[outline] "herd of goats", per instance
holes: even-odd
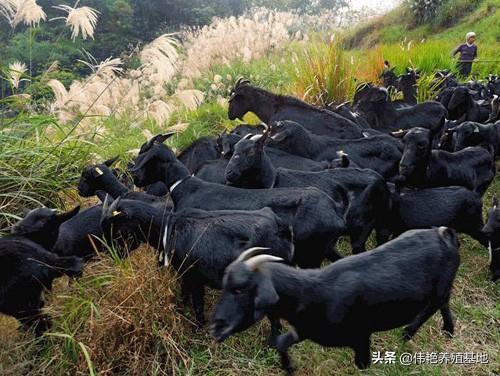
[[[267,317],[271,324],[269,344],[278,350],[284,371],[294,372],[287,349],[306,338],[324,346],[345,346],[354,350],[356,367],[365,368],[371,364],[370,334],[404,326],[404,339],[409,340],[438,309],[443,317],[443,330],[452,336],[455,322],[448,303],[460,260],[458,232],[470,235],[489,251],[489,268],[494,282],[500,277],[500,208],[495,197],[485,222],[482,197],[496,175],[495,160],[500,157],[500,133],[499,108],[500,78],[490,76],[485,84],[476,82],[458,83],[449,73],[437,72],[435,81],[440,90],[436,100],[416,104],[415,85],[419,73],[411,70],[397,78],[389,68],[383,75],[385,88],[367,84],[359,86],[353,102],[325,108],[315,107],[293,97],[274,94],[239,78],[230,94],[228,119],[241,119],[250,110],[262,120],[262,125],[241,125],[216,137],[202,137],[177,155],[164,143],[173,133],[160,134],[143,144],[137,157],[128,163],[127,172],[112,167],[116,158],[84,168],[77,189],[82,197],[98,196],[102,203],[79,212],[79,207],[63,213],[45,207],[32,210],[11,228],[11,234],[0,239],[0,312],[17,318],[24,327],[41,336],[51,323],[43,309],[42,290],[50,289],[54,279],[63,275],[80,276],[83,265],[105,247],[99,238],[117,244],[124,257],[145,242],[158,251],[159,266],[171,266],[180,274],[182,301],[192,303],[196,328],[205,325],[204,306],[205,286],[223,290],[210,321],[210,332],[219,342]],[[340,236],[349,237],[353,255],[343,257],[335,247]],[[367,252],[365,243],[374,229],[377,247]],[[404,100],[391,101],[390,91],[400,89]],[[292,329],[282,334],[281,318],[289,323]]]

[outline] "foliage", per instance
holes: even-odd
[[[321,106],[325,106],[333,103],[337,104],[352,98],[355,88],[355,72],[352,61],[349,60],[339,41],[336,38],[330,41],[318,40],[313,41],[310,45],[305,48],[301,56],[295,56],[292,63],[295,67],[294,83],[293,90],[298,96],[308,102]]]
[[[407,0],[406,3],[417,25],[429,22],[433,20],[436,16],[441,5],[444,0]]]
[[[437,13],[432,21],[433,27],[448,27],[453,25],[459,22],[460,18],[467,15],[472,11],[476,9],[481,0],[444,0],[440,6]]]

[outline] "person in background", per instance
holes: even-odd
[[[466,42],[458,46],[452,53],[452,57],[455,57],[457,53],[461,53],[459,59],[457,66],[459,72],[464,78],[470,75],[472,68],[472,64],[473,60],[477,57],[477,46],[475,43],[476,39],[476,35],[473,31],[466,34]]]

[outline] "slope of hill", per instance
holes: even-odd
[[[442,68],[452,68],[454,64],[449,56],[453,48],[464,40],[465,34],[470,31],[475,31],[478,37],[479,55],[480,59],[490,61],[476,64],[472,73],[481,76],[494,72],[498,72],[500,65],[498,51],[500,44],[500,0],[479,0],[469,1],[463,0],[451,1],[444,1],[433,20],[419,25],[404,5],[397,8],[385,15],[372,20],[355,28],[345,35],[345,48],[356,50],[369,50],[378,48],[389,55],[395,55],[401,50],[400,55],[407,55],[410,60],[413,56],[415,65],[421,68],[435,69],[440,67],[435,66],[431,67],[424,63],[422,67],[417,63],[426,53],[425,49],[435,55],[440,55],[439,63]],[[425,43],[424,51],[418,51],[419,44]],[[395,64],[402,63],[401,59],[396,58]],[[411,51],[413,46],[417,51]]]

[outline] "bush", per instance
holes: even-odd
[[[408,9],[413,15],[413,19],[416,25],[419,25],[430,22],[436,17],[439,8],[444,0],[407,0],[406,2]]]
[[[301,56],[295,56],[293,60],[293,64],[296,68],[292,88],[293,92],[302,99],[315,105],[321,106],[325,106],[332,103],[338,103],[351,99],[355,89],[354,73],[352,64],[348,60],[340,43],[336,38],[329,42],[318,40],[313,41],[303,52]]]
[[[442,3],[435,17],[432,22],[434,27],[448,27],[454,25],[470,12],[476,9],[481,0],[447,0]]]

